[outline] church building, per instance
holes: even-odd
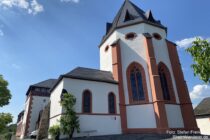
[[[49,127],[60,123],[58,121],[64,112],[59,102],[63,93],[67,92],[73,94],[76,98],[75,110],[79,118],[80,126],[80,133],[75,132],[74,137],[107,135],[137,133],[152,133],[165,134],[167,130],[198,130],[188,90],[181,67],[176,46],[177,45],[167,39],[167,28],[154,18],[150,10],[145,12],[128,0],[125,1],[111,24],[107,23],[106,33],[103,38],[99,46],[100,56],[100,70],[79,67],[67,73],[60,76],[55,85],[51,88],[50,103],[50,110]]]

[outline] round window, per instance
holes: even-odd
[[[153,37],[158,40],[161,40],[162,39],[161,35],[157,33],[153,33]]]
[[[137,36],[137,34],[132,32],[130,33],[129,33],[125,35],[125,39],[130,40],[132,40],[136,38]]]
[[[105,48],[105,52],[107,52],[109,50],[109,46],[107,45]]]

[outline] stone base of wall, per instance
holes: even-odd
[[[43,111],[40,122],[39,130],[38,131],[37,140],[43,140],[43,139],[48,137],[48,132],[49,124],[49,120],[50,106],[50,102],[45,108]]]

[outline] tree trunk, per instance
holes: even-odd
[[[71,140],[73,136],[74,131],[74,127],[73,129],[69,135],[69,140]]]

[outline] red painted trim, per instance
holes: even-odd
[[[120,116],[120,114],[116,114],[102,113],[90,113],[92,114],[86,113],[76,113],[76,115],[83,115],[96,116]],[[52,117],[49,118],[51,119],[56,118],[57,117],[63,114],[58,114]]]
[[[114,93],[112,92],[111,91],[108,95],[108,113],[111,114],[117,114],[116,100],[116,97]],[[114,96],[114,105],[115,113],[110,113],[109,104],[109,96],[112,95]]]
[[[33,97],[30,93],[29,98],[29,105],[27,115],[25,129],[24,136],[28,136],[26,135],[30,132],[27,132],[30,130],[28,130],[30,126],[30,122],[32,110],[33,98]]]
[[[184,125],[185,129],[198,129],[197,125],[196,120],[193,109],[189,94],[189,93],[186,82],[185,82],[183,73],[181,67],[181,65],[179,59],[178,53],[175,44],[167,40],[166,40],[169,56],[172,67],[173,72],[175,80],[177,90],[179,98],[180,103],[181,105],[181,109]]]
[[[120,116],[120,114],[116,114],[104,113],[93,113],[89,114],[85,113],[75,113],[78,115],[91,115],[104,116]]]
[[[124,85],[123,82],[122,65],[121,60],[122,60],[121,57],[120,40],[118,40],[117,43],[115,43],[112,47],[112,58],[113,72],[114,80],[115,80],[119,82],[118,86],[119,94],[119,105],[120,109],[121,123],[122,133],[124,134],[128,132],[126,132],[127,128],[127,116],[125,102],[124,88],[123,85]]]
[[[84,96],[85,92],[91,93],[90,94],[90,113],[86,113],[87,114],[91,114],[92,112],[92,92],[88,89],[87,89],[83,91],[82,98],[82,112],[85,113],[84,111]]]
[[[156,62],[155,54],[152,40],[152,36],[149,34],[144,34],[145,38],[145,44],[144,46],[146,47],[147,63],[149,72],[150,82],[152,93],[152,97],[154,104],[153,103],[157,127],[160,131],[168,129],[168,124],[166,111],[165,107],[165,103],[161,101],[163,101],[163,96],[161,88],[160,78],[158,72],[158,68]]]
[[[126,73],[127,78],[127,82],[129,97],[129,103],[132,104],[145,104],[149,102],[148,96],[147,85],[146,81],[146,77],[144,69],[140,64],[136,62],[132,62],[128,67]],[[137,67],[140,71],[142,78],[143,88],[145,100],[141,101],[133,101],[133,97],[131,85],[130,78],[130,71],[135,67]],[[136,84],[137,86],[137,82],[136,80]]]

